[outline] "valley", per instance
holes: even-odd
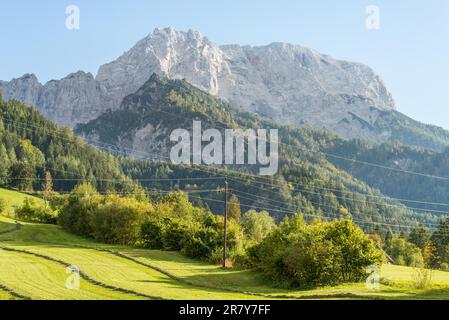
[[[101,65],[96,74],[77,70],[63,78],[43,83],[31,72],[9,81],[0,81],[0,300],[335,300],[449,300],[449,131],[411,118],[398,111],[397,103],[379,75],[367,65],[335,58],[303,46],[281,42],[264,45],[218,45],[196,30],[181,31],[171,28],[157,28],[111,62]],[[184,305],[184,314],[210,316],[214,309]]]

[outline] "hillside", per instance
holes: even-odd
[[[44,201],[40,198],[10,190],[0,188],[0,198],[4,199],[9,207],[13,208],[18,206],[22,204],[23,203],[25,199],[30,198],[37,202],[42,202]]]
[[[409,211],[398,202],[384,198],[380,193],[335,167],[316,153],[306,150],[319,150],[321,145],[336,138],[331,134],[306,128],[298,129],[280,126],[234,108],[230,105],[180,80],[173,81],[155,76],[136,94],[125,99],[122,110],[107,113],[94,122],[78,128],[96,148],[88,145],[69,130],[55,125],[32,108],[13,100],[0,104],[0,143],[0,155],[3,160],[0,166],[1,185],[26,190],[41,190],[45,171],[49,171],[53,179],[53,189],[65,194],[82,181],[90,181],[101,192],[111,191],[131,192],[137,188],[137,182],[150,189],[169,191],[178,188],[187,189],[217,190],[223,188],[223,180],[209,180],[215,177],[229,176],[232,190],[241,200],[243,210],[254,208],[268,211],[279,220],[300,211],[310,218],[319,216],[331,219],[339,216],[339,208],[348,208],[356,222],[367,230],[377,227],[385,228],[399,224],[437,223],[437,215]],[[135,156],[140,154],[140,158],[166,160],[163,150],[151,149],[152,143],[141,144],[148,141],[157,141],[162,146],[170,146],[167,140],[171,128],[184,127],[189,128],[194,117],[201,119],[206,127],[250,127],[279,128],[282,141],[299,148],[291,148],[282,144],[281,151],[280,175],[270,178],[253,175],[250,167],[244,172],[207,167],[172,166],[165,161],[152,163],[119,159],[97,149],[102,149],[114,154]],[[190,196],[197,204],[206,203],[217,214],[223,213],[222,194],[213,191]],[[151,127],[159,128],[156,136],[150,131],[137,135],[136,131]],[[183,183],[174,184],[174,179],[184,179]],[[140,136],[138,143],[134,144],[134,136]],[[168,178],[172,181],[153,181]],[[133,182],[130,177],[138,180]]]
[[[403,204],[427,210],[433,210],[437,212],[449,212],[449,149],[439,152],[422,149],[411,148],[395,143],[373,146],[360,141],[350,143],[336,140],[331,142],[323,150],[331,154],[357,160],[358,162],[341,160],[335,157],[328,157],[329,160],[342,169],[359,179],[364,181],[371,186],[392,197],[404,199]],[[380,167],[365,165],[364,162],[369,162],[392,168],[391,170]],[[415,172],[419,174],[407,174],[403,171]]]
[[[58,126],[45,118],[33,108],[14,100],[0,103],[0,164],[0,186],[6,186],[22,190],[41,190],[44,177],[46,171],[50,172],[53,179],[53,186],[55,190],[62,192],[70,191],[77,184],[81,181],[91,181],[101,192],[119,190],[127,191],[132,190],[134,183],[124,175],[117,159],[110,155],[86,144],[68,129]]]
[[[433,271],[432,286],[425,290],[418,290],[413,287],[413,268],[384,265],[381,270],[382,283],[379,290],[368,290],[364,283],[343,285],[306,290],[290,290],[277,288],[270,285],[268,281],[253,271],[224,270],[216,266],[183,257],[179,253],[100,244],[69,234],[57,226],[23,223],[18,226],[13,220],[0,216],[0,230],[8,230],[0,234],[0,299],[98,299],[102,300],[117,299],[202,299],[210,300],[235,299],[328,299],[341,298],[350,299],[424,299],[447,298],[449,290],[449,272]],[[68,265],[75,265],[81,270],[80,290],[68,290],[65,285],[68,275],[65,270]]]
[[[171,80],[153,75],[136,93],[125,98],[119,110],[107,112],[95,120],[75,128],[75,132],[82,136],[89,142],[100,146],[112,153],[142,160],[156,160],[167,161],[172,144],[169,140],[170,134],[174,129],[180,128],[191,130],[193,120],[201,120],[203,129],[214,128],[221,130],[225,128],[278,128],[281,142],[280,149],[279,174],[271,178],[247,175],[256,172],[259,166],[229,166],[241,172],[231,173],[227,170],[225,175],[231,175],[230,184],[246,207],[256,206],[266,209],[280,218],[298,211],[312,215],[317,211],[323,216],[332,218],[338,216],[339,207],[348,208],[353,216],[362,224],[372,222],[393,224],[393,222],[435,221],[436,217],[430,214],[414,214],[394,201],[383,198],[380,193],[340,170],[316,152],[333,141],[343,141],[331,133],[305,127],[300,129],[281,125],[268,121],[236,108],[224,101],[220,100],[182,80]],[[133,161],[123,160],[125,172],[135,179],[163,178],[178,179],[190,177],[199,178],[209,177],[212,169],[213,174],[220,177],[220,172],[208,167],[192,171],[188,166],[154,165],[141,161]],[[180,188],[191,187],[210,190],[224,185],[215,181],[200,181],[184,181],[178,184]],[[143,183],[147,186],[166,189],[174,186],[167,183]],[[215,212],[223,210],[219,204],[209,201],[205,201]],[[208,197],[221,200],[221,196],[212,195]]]

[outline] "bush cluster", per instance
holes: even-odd
[[[59,224],[74,233],[93,238],[97,241],[114,244],[131,245],[136,243],[139,239],[140,227],[151,214],[155,210],[149,201],[142,201],[135,198],[120,197],[115,195],[102,196],[89,184],[83,184],[76,187],[64,202],[60,203]]]
[[[363,231],[347,219],[331,222],[316,221],[308,224],[298,215],[284,221],[278,226],[268,213],[250,210],[240,218],[240,214],[230,216],[227,229],[228,264],[238,267],[258,269],[275,281],[279,283],[297,286],[324,285],[360,281],[366,277],[365,268],[369,265],[382,263],[383,256],[374,243]],[[224,220],[222,216],[213,215],[209,210],[193,206],[189,201],[187,195],[182,193],[173,193],[155,200],[150,200],[145,197],[134,198],[113,196],[100,196],[90,184],[84,184],[75,188],[71,194],[62,200],[52,201],[53,206],[58,206],[60,224],[72,232],[93,238],[99,241],[113,244],[138,245],[150,249],[179,251],[191,258],[206,259],[214,263],[221,263]]]
[[[57,220],[57,216],[51,208],[38,204],[31,198],[26,198],[21,206],[15,210],[16,218],[23,221],[30,222],[35,222],[49,224],[55,224]]]
[[[52,205],[58,208],[59,214],[59,224],[74,233],[93,238],[98,241],[112,244],[135,245],[140,245],[146,248],[179,251],[192,258],[210,259],[213,253],[221,247],[223,230],[223,218],[212,214],[209,210],[195,207],[190,203],[186,194],[180,193],[173,193],[155,202],[143,197],[136,198],[122,197],[114,195],[102,196],[89,184],[83,184],[76,187],[70,195],[62,200],[52,200]],[[228,246],[231,252],[241,245],[243,236],[238,223],[230,221],[228,225]]]
[[[295,216],[290,219],[285,219],[275,231],[271,233],[261,242],[248,250],[248,261],[251,266],[259,270],[276,282],[283,284],[302,287],[306,286],[331,285],[346,282],[357,282],[366,278],[366,267],[374,264],[379,265],[383,260],[383,256],[364,232],[349,220],[342,220],[330,222],[314,222],[310,224],[306,224],[301,216]]]

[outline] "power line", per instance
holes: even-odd
[[[279,144],[283,145],[300,150],[320,154],[338,159],[366,165],[373,166],[379,168],[400,172],[408,174],[416,175],[431,178],[447,181],[449,181],[449,177],[445,177],[423,173],[407,170],[400,169],[378,164],[366,161],[357,160],[357,159],[348,158],[330,153],[316,150],[312,150],[305,147],[296,146],[289,144],[284,143],[280,141]],[[181,118],[186,119],[176,114],[174,114],[166,111],[158,110],[158,111],[173,115]],[[213,122],[217,122],[227,126],[228,124],[218,120],[212,120]],[[245,129],[251,129],[255,130],[255,128],[242,128]],[[267,140],[262,138],[261,140],[267,142]],[[226,127],[222,127],[222,129],[226,129]],[[189,119],[194,120],[193,117]]]
[[[387,226],[400,227],[409,229],[413,227],[409,225],[393,224],[380,222],[368,221],[364,221],[352,219],[351,220],[358,223],[362,223],[376,225],[383,225]],[[248,205],[240,204],[240,206],[245,207],[252,209],[256,209],[267,210],[276,211],[281,213],[298,214],[298,212],[287,210],[282,209],[276,210],[264,207],[256,206],[252,206]],[[301,213],[301,215],[312,217],[328,219],[334,219],[337,217],[329,217],[317,215]],[[214,199],[201,197],[192,196],[193,198],[197,198],[205,200],[223,203],[225,201]]]
[[[429,209],[426,209],[411,207],[403,205],[396,205],[385,203],[374,202],[354,199],[350,199],[344,198],[335,194],[330,195],[328,194],[323,193],[319,193],[302,189],[296,189],[296,190],[311,194],[323,196],[334,197],[341,200],[353,201],[355,202],[372,204],[376,205],[396,208],[403,209],[408,209],[412,211],[418,211],[431,213],[431,212],[435,213],[448,214],[449,212],[449,211],[445,211]],[[260,182],[256,182],[265,185],[267,185],[273,187],[277,187],[275,186],[277,185]],[[233,178],[235,177],[229,179],[233,180],[235,181],[237,180],[241,180],[237,182],[245,181],[244,179],[240,178]]]
[[[395,207],[403,209],[403,208],[407,208],[411,210],[416,211],[440,213],[446,214],[448,212],[437,210],[408,207],[404,206],[404,207],[396,205],[380,203],[374,202],[364,201],[353,199],[351,200],[366,203],[375,204],[385,206]],[[409,200],[417,203],[430,204],[432,203],[413,200]],[[333,191],[340,192],[339,190],[327,188],[322,188],[320,189]],[[383,197],[377,196],[380,198],[395,200],[394,198]],[[308,190],[302,189],[303,192],[307,193],[307,192],[311,193],[313,192]],[[370,195],[358,193],[365,197],[369,197]],[[333,195],[336,197],[344,200],[348,199]],[[439,203],[439,205],[443,205],[448,206],[449,204],[445,204]],[[291,184],[298,185],[300,184],[291,182]],[[96,179],[97,181],[101,181],[101,179]],[[112,179],[109,181],[118,181]],[[350,192],[353,194],[358,194],[354,192]],[[76,135],[73,139],[77,139]],[[61,171],[65,173],[69,171],[67,171]],[[250,175],[250,176],[254,178],[254,175]],[[238,179],[238,177],[234,177],[234,179]],[[270,184],[272,187],[276,185]],[[112,145],[111,146],[116,148],[116,146]],[[69,140],[73,143],[75,141]],[[347,191],[340,191],[345,192],[350,193]],[[207,172],[205,169],[203,172]],[[431,204],[437,204],[436,202]],[[319,194],[315,192],[314,194]],[[41,129],[44,130],[49,130],[45,129]],[[259,183],[263,184],[260,181]],[[301,191],[301,189],[298,190]],[[267,177],[262,177],[265,178]],[[142,181],[144,180],[139,180]],[[399,200],[401,199],[396,199]]]
[[[430,202],[407,199],[396,198],[383,196],[378,196],[359,193],[358,194],[364,195],[368,197],[374,197],[388,199],[401,201],[435,205],[449,206],[449,204],[447,203]],[[92,144],[99,143],[110,146],[116,149],[119,148],[115,145],[97,141],[91,141],[81,138],[81,140],[87,141]],[[316,188],[326,190],[340,192],[350,193],[357,194],[356,192],[346,191],[341,191],[336,189],[316,187]],[[136,150],[124,147],[120,147],[126,150],[130,150],[133,152],[138,152],[146,155],[150,155],[150,153],[143,151]],[[161,155],[158,155],[159,158],[169,159],[169,157],[165,157]],[[32,126],[36,128],[40,128],[43,130],[48,130],[38,126]],[[288,183],[295,185],[299,185],[298,183],[290,182]],[[96,146],[96,147],[100,148],[104,151],[104,147]],[[296,146],[286,144],[287,146],[294,147],[298,147]],[[162,112],[170,114],[174,114],[164,111],[160,110]],[[221,124],[223,122],[217,121]],[[267,178],[266,176],[261,178]],[[75,137],[75,139],[80,137]],[[144,159],[148,161],[148,159]],[[179,115],[174,115],[177,116]],[[13,122],[15,121],[10,121]],[[33,125],[28,125],[31,126]],[[439,177],[442,178],[444,177]]]
[[[333,154],[326,152],[321,151],[313,150],[307,148],[284,143],[279,141],[279,145],[280,144],[293,148],[304,151],[312,152],[313,153],[317,153],[339,159],[361,164],[373,166],[379,168],[415,175],[447,181],[449,181],[449,177],[445,177],[407,170],[400,169],[387,166],[366,161],[357,160],[357,159],[348,158],[338,155]],[[157,112],[161,112],[172,115],[176,117],[181,118],[185,120],[185,117],[180,116],[177,114],[173,114],[173,113],[161,110],[157,110]],[[219,120],[210,120],[213,122],[219,123],[225,126],[221,129],[226,129],[227,124]],[[269,142],[265,139],[261,138],[262,141]],[[255,128],[242,128],[245,129],[251,129],[255,130]],[[116,148],[118,146],[110,145]],[[189,119],[194,120],[193,117]]]
[[[191,178],[152,178],[144,179],[132,178],[132,181],[141,181],[145,182],[158,181],[187,181],[210,180],[222,180],[226,178],[222,177],[207,177],[203,178],[199,177],[195,177]],[[127,181],[132,182],[125,179],[112,179],[90,178],[80,178],[76,179],[72,178],[52,178],[53,181],[90,181],[115,182],[119,183],[123,181]],[[21,178],[5,176],[0,176],[0,179],[17,180],[21,180],[44,181],[46,178]],[[47,166],[47,168],[52,169],[52,168]]]

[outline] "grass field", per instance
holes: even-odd
[[[251,271],[224,270],[217,266],[186,258],[176,252],[154,251],[128,247],[104,245],[69,234],[57,226],[21,223],[19,228],[14,220],[0,215],[0,299],[191,299],[288,299],[449,299],[449,273],[432,270],[432,283],[426,290],[416,290],[413,286],[413,268],[388,265],[383,266],[381,272],[382,281],[379,290],[368,290],[364,283],[350,284],[306,290],[288,290],[274,287],[258,273]],[[70,290],[66,288],[66,268],[70,265],[75,265],[81,270],[80,290]],[[11,205],[16,205],[22,201],[24,196],[15,192],[0,190],[0,196],[8,195]]]
[[[38,203],[43,203],[43,200],[39,198],[13,191],[0,188],[0,198],[4,199],[6,202],[9,208],[2,214],[6,215],[10,215],[12,213],[12,209],[19,206],[23,203],[26,198],[30,198],[32,199]]]

